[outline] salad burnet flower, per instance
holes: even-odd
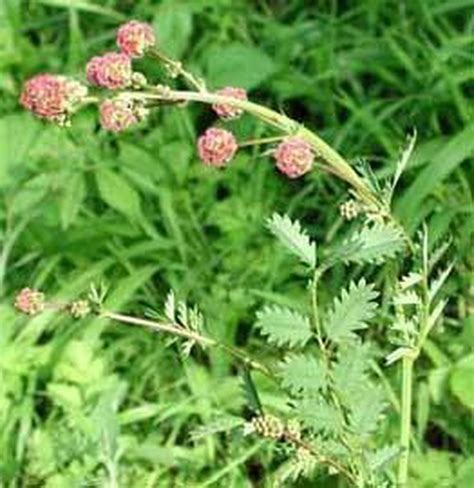
[[[24,288],[17,294],[14,301],[14,305],[17,310],[28,315],[34,315],[38,313],[43,311],[45,307],[45,298],[43,293],[37,290],[29,288]]]
[[[117,32],[117,45],[122,53],[133,58],[138,58],[143,56],[147,50],[155,45],[156,41],[155,35],[152,26],[146,23],[133,20],[122,25]]]
[[[112,99],[107,99],[102,102],[99,107],[100,119],[101,126],[106,130],[117,133],[127,129],[143,120],[148,115],[148,111],[141,103],[125,98],[116,98]]]
[[[133,73],[132,69],[131,58],[125,54],[121,53],[111,52],[103,55],[93,57],[88,63],[86,67],[86,75],[89,82],[96,86],[109,89],[118,89],[128,87],[132,82],[132,77]]]
[[[216,128],[212,127],[212,128],[207,129],[205,133],[198,138],[198,151],[200,158],[204,164],[216,167],[224,167],[233,157],[238,149],[238,145],[236,139],[232,133],[224,129]]]
[[[45,74],[41,74],[32,78],[25,83],[20,98],[20,103],[27,109],[39,117],[58,123],[63,124],[67,122],[69,116],[84,100],[88,93],[87,87],[76,81],[60,75]]]
[[[237,118],[243,113],[243,109],[235,107],[229,104],[213,104],[212,108],[217,115],[221,118],[225,120],[229,120]],[[214,92],[218,95],[235,98],[244,101],[248,100],[247,93],[243,88],[235,87],[226,87]]]
[[[314,153],[311,146],[308,142],[301,138],[294,136],[292,137],[287,137],[281,142],[273,153],[273,157],[275,158],[277,168],[288,177],[293,179],[302,176],[311,170],[314,160]]]

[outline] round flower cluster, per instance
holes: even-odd
[[[63,76],[47,74],[40,74],[27,81],[20,96],[20,103],[27,109],[39,117],[44,118],[57,123],[66,123],[70,114],[77,109],[87,96],[88,92],[87,88],[80,83]]]
[[[137,101],[131,100],[127,98],[118,98],[104,100],[100,105],[99,109],[101,126],[106,130],[117,133],[122,131],[143,120],[147,116],[148,111],[142,104]]]
[[[116,41],[121,52],[126,55],[134,58],[138,58],[143,56],[147,50],[154,46],[156,42],[155,35],[152,27],[148,24],[133,20],[121,26],[118,31]]]
[[[99,87],[110,89],[119,89],[128,87],[132,81],[132,67],[130,57],[122,53],[109,52],[103,55],[93,57],[88,63],[86,67],[86,73],[88,81],[92,84]]]
[[[275,158],[277,168],[288,177],[293,179],[302,176],[311,170],[314,160],[314,154],[311,146],[307,141],[295,136],[293,137],[288,137],[283,141],[281,142],[273,153],[273,157]]]
[[[37,290],[28,288],[25,288],[16,295],[14,303],[15,308],[21,312],[30,315],[34,315],[43,311],[45,307],[45,298],[43,293]]]
[[[213,104],[212,108],[219,117],[225,120],[229,120],[237,118],[243,113],[243,109],[235,107],[229,104]],[[246,91],[244,89],[236,87],[226,87],[215,92],[218,95],[237,99],[247,101],[248,99]]]
[[[198,140],[198,152],[201,159],[206,165],[217,167],[223,167],[232,159],[238,148],[237,142],[233,134],[225,129],[213,128],[209,128]]]

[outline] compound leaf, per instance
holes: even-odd
[[[274,212],[272,218],[268,219],[267,224],[270,230],[289,251],[295,255],[306,264],[313,268],[316,266],[316,247],[314,242],[310,241],[309,237],[302,229],[298,220],[293,221],[286,215],[282,216]]]
[[[305,395],[316,394],[320,389],[324,388],[325,382],[325,376],[323,366],[316,358],[303,354],[299,354],[290,357],[281,365],[282,386],[290,390],[295,395],[301,394]]]
[[[335,342],[350,339],[354,337],[353,331],[366,328],[367,326],[366,322],[373,317],[377,305],[374,301],[378,294],[371,285],[366,284],[365,280],[361,279],[357,284],[351,283],[348,290],[343,290],[340,298],[336,298],[332,309],[327,318],[325,327],[328,337]]]
[[[269,341],[279,345],[286,345],[290,346],[303,345],[308,341],[311,336],[311,329],[310,322],[308,318],[295,311],[285,307],[273,306],[267,306],[257,313],[257,321],[255,325],[261,330],[262,334],[268,336]]]

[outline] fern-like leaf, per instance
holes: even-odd
[[[308,395],[316,394],[325,386],[325,376],[323,367],[317,359],[308,355],[302,354],[291,356],[291,357],[284,362],[281,367],[282,386],[290,390],[295,395],[303,394]]]
[[[295,255],[302,261],[313,269],[316,265],[316,247],[314,242],[311,242],[307,234],[302,229],[298,220],[293,221],[286,215],[282,216],[276,213],[274,213],[271,218],[267,220],[267,225],[270,230],[289,251]]]
[[[366,373],[368,369],[372,354],[369,345],[358,342],[356,343],[342,344],[338,351],[337,360],[333,365],[332,373],[334,384],[339,396],[343,402],[345,406],[349,407],[353,397],[367,381],[367,377]]]
[[[381,387],[377,387],[366,383],[364,387],[360,388],[357,394],[352,397],[351,408],[350,422],[352,430],[362,439],[366,438],[375,431],[381,419],[382,414],[386,407],[385,395]]]
[[[292,347],[299,345],[303,345],[308,341],[311,336],[311,328],[309,319],[295,311],[285,307],[273,306],[267,306],[257,313],[257,321],[255,325],[261,330],[262,334],[268,336],[269,341],[281,346],[286,345]]]
[[[353,338],[354,336],[353,331],[366,328],[368,320],[373,317],[377,305],[374,301],[378,294],[371,285],[366,284],[365,280],[361,279],[357,284],[351,283],[348,290],[343,290],[340,298],[335,299],[333,308],[328,317],[325,325],[326,333],[330,339],[337,342]]]
[[[393,257],[404,248],[405,244],[404,238],[401,232],[393,225],[379,223],[364,227],[360,230],[355,232],[341,247],[338,251],[343,261],[359,263],[382,263],[387,259]]]
[[[322,397],[317,399],[303,399],[297,406],[297,413],[298,417],[303,423],[307,427],[311,429],[316,433],[320,432],[328,434],[334,434],[340,432],[342,428],[341,420],[335,408],[327,403]]]

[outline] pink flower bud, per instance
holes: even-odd
[[[111,89],[117,89],[124,88],[130,85],[132,80],[132,67],[130,57],[122,53],[109,52],[101,56],[93,57],[88,63],[86,69],[87,78],[90,83],[96,86]]]
[[[113,132],[120,132],[127,129],[133,125],[141,121],[146,115],[146,109],[137,105],[131,100],[118,98],[114,99],[106,99],[101,103],[99,108],[100,114],[100,123],[104,129]]]
[[[238,144],[233,134],[227,130],[216,128],[208,128],[204,134],[199,137],[198,142],[198,152],[200,157],[204,164],[216,167],[223,167],[232,159],[238,148]]]
[[[314,154],[311,145],[304,140],[298,137],[289,137],[280,143],[274,152],[273,155],[276,161],[277,168],[283,173],[290,178],[296,178],[301,176],[311,170],[314,159]]]
[[[80,104],[87,95],[87,88],[80,83],[63,76],[47,74],[41,74],[32,78],[26,82],[20,97],[20,103],[28,110],[40,117],[56,122],[64,122],[67,118]]]
[[[156,40],[153,29],[149,24],[133,20],[122,25],[117,32],[117,44],[121,52],[131,57],[135,58],[142,57],[147,49],[155,45]]]
[[[221,119],[228,120],[238,118],[242,114],[243,110],[239,108],[233,106],[229,104],[213,104],[212,108],[217,114]],[[244,89],[236,87],[226,87],[221,89],[216,92],[217,95],[220,95],[246,101],[248,99],[246,91]]]
[[[25,288],[19,292],[15,298],[14,305],[16,309],[26,314],[30,315],[34,315],[44,310],[45,306],[44,298],[44,294],[37,290],[28,288]]]

